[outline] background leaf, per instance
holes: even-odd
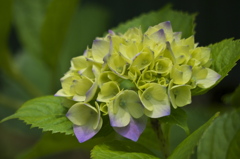
[[[86,152],[91,150],[96,144],[99,144],[107,140],[111,140],[110,139],[109,137],[101,137],[92,139],[83,143],[79,143],[76,138],[75,136],[61,134],[59,133],[53,134],[49,133],[45,133],[39,141],[31,148],[17,157],[20,159],[26,159],[39,158],[55,154],[59,153],[63,153],[70,150],[77,150],[81,152],[84,150],[86,151],[85,154],[88,155]],[[82,154],[81,157],[83,157]]]
[[[211,49],[212,58],[213,60],[211,68],[217,72],[221,75],[221,77],[215,85],[210,88],[206,89],[202,89],[198,88],[193,90],[192,93],[194,95],[204,94],[205,93],[219,83],[222,79],[226,77],[231,70],[236,64],[236,63],[240,58],[240,40],[235,40],[235,41],[231,39],[227,39],[215,44],[207,46]]]
[[[239,145],[239,144],[234,143],[236,142],[240,143],[240,139],[238,133],[240,129],[239,120],[240,122],[240,109],[225,113],[225,114],[221,116],[217,119],[215,121],[204,134],[201,140],[200,141],[198,148],[198,158],[201,159],[213,159],[211,158],[225,159],[228,155],[228,158],[233,158],[235,157],[235,153],[231,152],[235,149],[236,150]],[[230,153],[232,154],[227,154]],[[234,156],[229,156],[232,155]]]
[[[239,85],[231,96],[231,105],[235,107],[238,107],[239,109],[240,105],[240,85]]]
[[[231,142],[229,145],[226,158],[229,159],[238,159],[240,155],[240,150],[239,152],[240,148],[240,128],[236,133]]]
[[[52,131],[52,133],[56,133],[58,132],[68,134],[73,134],[72,125],[72,124],[67,118],[65,115],[67,112],[67,107],[63,106],[62,103],[63,98],[59,97],[49,96],[44,96],[46,97],[41,97],[30,100],[23,104],[21,108],[19,108],[17,112],[14,114],[2,120],[1,122],[11,119],[18,118],[22,120],[28,124],[32,124],[32,127],[37,127],[43,129],[43,131]]]
[[[195,131],[179,144],[172,153],[169,157],[169,159],[177,159],[175,158],[184,159],[189,158],[192,153],[194,148],[198,143],[204,133],[212,123],[215,118],[220,114],[218,113],[216,113],[211,119]]]
[[[194,29],[195,25],[194,22],[196,14],[189,14],[177,11],[172,10],[170,6],[167,6],[157,11],[144,14],[125,23],[121,24],[116,28],[112,29],[116,32],[120,32],[123,33],[127,31],[129,28],[133,27],[137,27],[141,26],[142,30],[145,31],[146,31],[149,26],[153,26],[165,21],[171,21],[171,24],[174,32],[182,32],[182,37],[185,38],[186,38],[194,34]]]
[[[165,124],[174,125],[176,125],[182,128],[186,133],[187,134],[191,133],[190,132],[187,124],[187,116],[186,112],[182,109],[180,108],[176,108],[178,109],[171,109],[171,114],[168,116],[163,117],[158,119]]]
[[[33,0],[35,1],[24,0],[18,1],[20,0],[14,0],[14,7],[13,11],[14,19],[14,24],[17,30],[17,33],[20,39],[20,41],[26,52],[35,55],[33,56],[41,57],[41,52],[42,50],[40,42],[40,33],[41,29],[44,19],[47,7],[51,1],[52,0]]]
[[[42,55],[47,64],[52,67],[56,67],[56,66],[62,46],[68,29],[69,25],[76,10],[79,0],[71,0],[67,1],[63,0],[52,0],[50,4],[47,9],[46,14],[41,30],[42,53]]]
[[[102,36],[102,33],[107,30],[110,17],[111,13],[105,8],[99,5],[89,4],[86,5],[82,5],[81,7],[78,7],[76,12],[73,16],[73,18],[71,22],[65,39],[62,51],[60,57],[59,66],[60,64],[59,69],[61,69],[61,75],[67,71],[69,71],[68,70],[70,66],[70,60],[74,57],[82,55],[88,46],[92,46],[91,45],[94,39],[98,36]]]
[[[114,141],[112,142],[111,142],[95,146],[91,152],[91,155],[93,159],[107,159],[105,158],[112,159],[130,159],[128,158],[135,159],[147,159],[145,158],[152,159],[160,159],[152,155],[151,151],[150,151],[146,148],[134,142],[128,141]]]

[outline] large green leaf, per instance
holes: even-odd
[[[237,110],[234,110],[219,117],[204,134],[201,140],[200,141],[198,148],[198,158],[201,159],[210,159],[214,158],[221,159],[229,158],[233,158],[237,157],[235,156],[233,150],[237,150],[239,152],[235,152],[235,154],[240,152],[236,149],[239,147],[240,140],[239,136],[240,124],[239,125],[240,117],[240,109]]]
[[[46,97],[41,97],[30,100],[23,104],[21,108],[19,108],[17,112],[14,114],[2,120],[1,122],[11,119],[18,118],[22,120],[28,124],[32,124],[32,127],[37,127],[43,129],[43,131],[51,131],[54,133],[60,132],[61,133],[69,134],[73,134],[72,125],[72,124],[67,118],[65,115],[66,114],[68,109],[67,106],[63,105],[67,102],[62,102],[66,99],[60,97],[48,96],[44,96]]]
[[[71,58],[82,55],[87,47],[92,45],[92,41],[98,36],[101,36],[103,32],[107,30],[108,28],[108,24],[110,16],[110,12],[106,9],[103,7],[99,5],[89,4],[81,5],[81,7],[78,7],[76,12],[71,22],[67,33],[62,52],[60,56],[60,63],[61,75],[66,72],[69,68],[70,66],[70,62]]]
[[[212,118],[199,128],[190,135],[177,146],[173,152],[169,157],[169,159],[174,159],[178,158],[181,159],[185,159],[189,158],[192,153],[194,148],[198,143],[199,141],[202,137],[204,133],[209,127],[212,123],[215,118],[220,114],[218,113],[216,113]]]
[[[136,143],[129,141],[114,141],[112,142],[111,142],[95,146],[91,152],[91,155],[93,159],[130,159],[128,158],[135,159],[160,159],[156,157],[148,150],[148,149]]]
[[[50,4],[47,9],[45,19],[42,26],[41,31],[41,35],[42,53],[43,58],[48,65],[52,67],[56,68],[59,59],[59,55],[66,36],[67,30],[68,32],[69,25],[76,10],[79,0],[67,0],[69,1],[61,0],[52,0]]]
[[[140,16],[125,23],[121,24],[116,28],[112,29],[116,32],[120,32],[123,33],[132,27],[137,27],[141,26],[144,32],[149,26],[153,26],[165,21],[171,21],[172,27],[173,27],[173,31],[178,32],[182,32],[182,36],[185,38],[186,38],[194,34],[194,29],[195,25],[194,22],[196,14],[189,14],[177,11],[172,10],[171,7],[167,6],[157,11],[151,12]]]
[[[18,1],[20,0],[14,0],[14,8],[13,12],[14,18],[14,23],[17,30],[18,36],[22,45],[27,52],[35,55],[39,57],[40,57],[41,52],[40,37],[40,32],[41,28],[45,15],[47,7],[51,1],[52,0],[33,0],[35,1],[28,0],[24,0]]]
[[[240,148],[240,128],[236,133],[231,142],[229,145],[226,158],[229,159],[238,159],[240,155],[240,150],[239,152]]]
[[[0,61],[0,70],[1,70],[5,73],[11,76],[13,73],[14,75],[14,71],[12,67],[12,63],[13,63],[10,52],[9,51],[7,46],[8,44],[8,38],[11,24],[12,14],[11,15],[12,9],[12,0],[7,1],[1,0],[0,1],[0,23],[1,21],[0,30],[0,52],[1,56]]]
[[[187,124],[187,116],[186,112],[182,109],[180,108],[176,108],[178,109],[171,109],[171,114],[168,116],[163,117],[159,119],[159,120],[165,124],[174,125],[176,125],[182,128],[186,133],[187,134],[191,133],[190,132]]]
[[[236,64],[236,63],[240,58],[240,40],[236,40],[228,39],[212,45],[207,46],[211,49],[212,58],[213,60],[211,68],[217,72],[221,75],[221,77],[215,85],[210,88],[206,89],[194,89],[193,94],[194,95],[204,94],[206,92],[212,88],[220,82],[223,78],[227,76],[229,72]]]
[[[89,151],[97,144],[99,144],[111,138],[103,137],[95,138],[90,140],[83,143],[79,143],[76,138],[76,137],[70,135],[66,135],[58,133],[54,134],[49,133],[45,133],[39,141],[31,148],[25,152],[20,155],[19,156],[18,158],[26,159],[39,158],[55,154],[59,153],[63,153],[67,151],[77,149],[82,150]]]
[[[231,97],[231,104],[235,107],[240,107],[240,85],[239,85],[234,92]]]

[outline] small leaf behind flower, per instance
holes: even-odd
[[[217,113],[203,125],[195,131],[179,144],[173,152],[169,157],[169,159],[177,159],[175,158],[184,159],[189,158],[192,153],[194,148],[198,143],[199,141],[202,137],[204,133],[212,123],[214,120],[219,114],[220,113]]]
[[[207,46],[211,49],[212,59],[213,59],[211,68],[221,75],[221,78],[217,81],[218,82],[211,87],[206,89],[204,89],[198,88],[193,90],[192,93],[194,95],[198,95],[203,94],[205,93],[216,85],[225,77],[226,77],[231,70],[236,64],[236,63],[240,58],[240,40],[237,40],[227,39],[212,45]]]
[[[240,109],[234,109],[233,111],[226,113],[218,118],[204,134],[202,139],[199,143],[198,150],[198,159],[213,159],[211,158],[223,159],[227,158],[231,159],[235,159],[239,158],[240,153],[239,149],[240,145],[240,127],[239,123],[240,119]]]
[[[173,109],[171,110],[171,114],[168,116],[166,116],[158,119],[165,124],[176,125],[182,128],[186,133],[187,134],[191,133],[190,132],[187,124],[187,116],[186,112],[182,109],[180,108],[176,108],[178,109]]]
[[[159,159],[159,158],[152,155],[151,151],[142,146],[137,143],[132,142],[128,141],[115,141],[111,142],[95,146],[92,151],[91,153],[91,157],[94,159],[131,159]]]
[[[43,129],[43,131],[52,131],[52,133],[58,133],[73,134],[72,125],[71,121],[69,121],[65,115],[66,114],[68,109],[65,107],[68,107],[66,102],[64,102],[64,107],[63,104],[63,98],[59,97],[49,96],[45,96],[43,97],[37,98],[30,100],[23,104],[21,108],[19,108],[17,112],[14,114],[6,118],[1,121],[2,122],[12,119],[18,118],[22,120],[28,124],[32,124],[32,127],[37,127]]]
[[[145,31],[146,31],[149,26],[153,26],[165,21],[171,21],[172,27],[173,27],[173,31],[179,32],[183,32],[182,33],[183,38],[186,38],[194,34],[194,29],[195,25],[194,22],[196,14],[189,14],[177,11],[172,10],[171,7],[167,6],[157,11],[144,14],[125,23],[121,24],[116,28],[113,29],[113,31],[118,32],[124,33],[125,32],[130,28],[133,27],[137,27],[141,26],[142,30]]]

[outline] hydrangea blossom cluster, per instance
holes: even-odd
[[[136,142],[146,126],[147,118],[159,118],[170,114],[170,104],[174,108],[181,107],[191,103],[191,90],[198,87],[203,88],[208,88],[215,84],[221,76],[209,67],[212,61],[209,47],[197,47],[192,36],[186,39],[181,39],[181,32],[172,32],[171,22],[167,21],[151,27],[143,34],[141,28],[131,28],[123,34],[117,34],[110,30],[108,34],[102,38],[97,38],[93,41],[92,48],[87,48],[83,55],[72,59],[70,70],[61,79],[62,88],[56,94],[56,96],[61,96],[78,102],[71,107],[66,115],[70,121],[74,124],[74,132],[80,143],[92,138],[101,128],[103,123],[101,115],[109,115],[110,123],[114,130],[121,135]]]

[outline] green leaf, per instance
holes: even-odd
[[[144,14],[140,16],[125,23],[121,24],[116,28],[113,29],[113,31],[118,32],[124,33],[125,32],[130,28],[133,27],[137,27],[141,26],[142,30],[145,31],[146,31],[149,26],[153,26],[165,21],[171,21],[172,27],[173,27],[173,31],[178,32],[182,32],[182,36],[185,38],[186,38],[194,34],[194,29],[195,25],[194,22],[196,14],[189,14],[177,11],[172,10],[170,6],[167,6],[157,11]]]
[[[87,47],[92,45],[92,41],[98,36],[101,36],[103,32],[107,30],[110,16],[111,15],[109,11],[103,7],[99,5],[90,4],[86,4],[79,7],[78,7],[75,15],[74,15],[69,27],[64,44],[62,52],[60,56],[60,64],[61,74],[65,73],[69,68],[70,66],[70,62],[71,58],[82,55],[86,49]]]
[[[199,89],[195,89],[192,92],[193,95],[197,95],[206,93],[209,90],[219,83],[223,78],[227,76],[229,72],[236,64],[236,63],[240,58],[240,40],[236,40],[228,39],[212,45],[207,46],[211,49],[212,58],[213,60],[211,68],[221,75],[221,77],[215,85],[207,89],[203,89],[197,88]]]
[[[43,58],[47,64],[53,68],[57,68],[57,63],[59,59],[59,55],[62,48],[69,25],[76,10],[79,0],[67,0],[69,1],[61,0],[52,0],[50,4],[47,9],[45,19],[42,26],[41,35],[42,53]]]
[[[12,14],[11,15],[12,9],[12,0],[7,1],[1,0],[0,1],[0,19],[1,23],[0,28],[0,52],[1,56],[0,61],[0,69],[5,73],[11,76],[13,73],[14,75],[14,70],[12,66],[13,60],[12,62],[12,58],[7,46],[8,44],[8,38],[11,24]]]
[[[176,125],[182,128],[186,133],[187,134],[191,133],[190,132],[187,124],[187,116],[186,112],[182,109],[180,108],[176,108],[178,109],[171,109],[171,114],[168,116],[163,117],[158,119],[165,124]]]
[[[24,51],[18,53],[20,53],[20,54],[15,62],[17,67],[23,76],[29,81],[41,92],[43,92],[43,94],[51,94],[56,92],[51,92],[50,87],[51,89],[51,73],[45,63],[38,58],[32,54],[28,54]],[[37,72],[35,69],[32,68],[37,68]],[[30,66],[32,67],[29,67]],[[45,78],[42,78],[43,77]]]
[[[91,152],[91,157],[94,159],[130,159],[128,158],[135,159],[147,159],[145,158],[152,159],[160,159],[152,155],[151,151],[150,151],[146,148],[136,143],[129,141],[114,141],[112,142],[111,142],[95,146]]]
[[[239,85],[234,92],[231,97],[231,105],[235,107],[240,107],[240,85]]]
[[[230,144],[229,145],[227,154],[226,158],[229,159],[238,159],[240,155],[240,150],[239,152],[240,148],[240,129],[239,129],[236,134],[233,138]]]
[[[136,142],[138,143],[142,145],[142,146],[146,146],[147,144],[148,149],[152,151],[155,154],[159,156],[161,155],[160,148],[159,140],[156,134],[153,130],[150,124],[151,123],[147,123],[150,125],[147,125],[144,131],[141,135],[138,141]]]
[[[240,140],[239,136],[240,124],[239,125],[240,117],[240,109],[236,110],[234,110],[230,112],[226,113],[215,120],[215,121],[204,134],[201,140],[200,141],[198,148],[198,158],[201,159],[208,159],[213,158],[224,159],[228,156],[230,158],[234,158],[235,156],[235,152],[234,151],[230,149],[235,149],[235,151],[237,147],[239,147]],[[238,141],[238,144],[234,143]],[[239,154],[239,148],[237,151],[238,151]]]
[[[89,151],[97,144],[99,144],[110,138],[103,137],[95,138],[90,140],[83,143],[79,143],[76,138],[75,136],[61,134],[59,133],[53,134],[49,133],[45,133],[39,141],[31,148],[25,152],[19,155],[18,158],[26,159],[39,158],[40,158],[58,153],[63,153],[70,150],[74,150],[77,149],[82,150]]]
[[[14,23],[17,30],[18,36],[20,39],[23,46],[27,51],[27,53],[30,53],[36,56],[40,57],[41,52],[40,37],[40,32],[41,28],[44,18],[47,7],[51,1],[52,0],[33,0],[35,1],[24,0],[18,1],[20,0],[14,0],[14,7],[13,11],[14,19]]]
[[[49,96],[43,96],[45,97],[41,97],[30,100],[25,103],[18,109],[16,113],[6,118],[1,121],[2,122],[6,121],[10,119],[18,118],[22,120],[28,124],[32,124],[32,127],[37,127],[43,129],[43,131],[52,131],[52,133],[56,133],[58,132],[67,134],[73,134],[72,125],[72,124],[67,118],[65,115],[68,111],[67,106],[63,106],[62,104],[63,98],[59,97]]]
[[[212,118],[199,128],[190,135],[177,146],[173,152],[169,157],[168,159],[174,159],[178,158],[182,159],[189,158],[192,153],[194,148],[198,143],[199,141],[202,137],[205,131],[207,130],[214,120],[219,114],[220,113],[216,113]]]

